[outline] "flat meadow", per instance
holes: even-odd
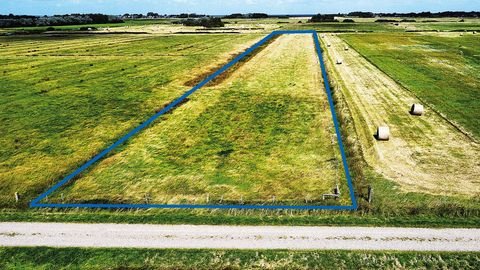
[[[480,35],[475,35],[470,32],[465,34],[459,33],[421,34],[413,33],[395,34],[387,33],[377,34],[345,35],[341,37],[350,45],[389,76],[414,93],[448,118],[456,123],[477,138],[480,138],[480,108],[478,104],[478,98],[480,94]]]
[[[128,131],[153,114],[190,87],[183,84],[202,71],[225,61],[257,40],[258,35],[167,36],[129,35],[102,36],[24,36],[0,37],[0,60],[8,64],[0,66],[0,108],[0,179],[0,199],[2,206],[13,206],[15,202],[14,192],[20,195],[21,205],[25,205],[32,199]]]
[[[319,64],[311,35],[287,35],[280,37],[266,46],[214,85],[202,88],[184,103],[111,156],[102,161],[71,184],[48,198],[48,202],[82,202],[192,204],[351,204],[330,110],[321,77]],[[337,184],[342,192],[339,200],[322,200],[322,194],[330,194]]]
[[[42,34],[43,28],[0,29],[0,60],[6,64],[0,66],[0,201],[2,220],[31,220],[221,224],[370,224],[416,226],[427,224],[434,226],[478,226],[479,217],[478,199],[457,195],[476,191],[472,189],[448,195],[448,186],[462,189],[455,180],[442,187],[442,194],[423,190],[416,191],[400,189],[395,179],[387,177],[361,161],[366,155],[355,150],[374,145],[371,126],[362,126],[361,118],[382,119],[388,114],[388,120],[399,126],[411,115],[397,108],[389,110],[395,99],[378,98],[387,114],[367,110],[364,115],[357,114],[351,96],[336,95],[335,102],[350,167],[353,172],[355,192],[361,209],[355,212],[222,210],[85,210],[26,209],[29,202],[217,69],[273,30],[312,29],[332,36],[336,43],[330,48],[345,53],[343,41],[361,55],[348,57],[362,68],[364,59],[373,64],[369,70],[359,69],[363,80],[349,79],[356,84],[347,89],[353,94],[358,84],[386,86],[379,80],[369,80],[368,72],[384,73],[398,85],[395,89],[412,93],[456,127],[476,141],[479,137],[479,35],[472,32],[480,28],[479,19],[441,19],[433,23],[419,17],[416,22],[377,23],[374,19],[353,18],[355,22],[307,23],[305,18],[227,19],[225,27],[213,30],[171,24],[171,20],[130,20],[118,25],[96,25],[98,30],[83,34],[77,26],[65,26]],[[279,38],[261,49],[218,81],[205,87],[67,185],[47,198],[47,202],[74,203],[223,203],[349,205],[350,201],[321,75],[310,37],[300,37]],[[422,144],[418,151],[435,157],[425,163],[438,173],[450,167],[434,165],[442,157],[428,148],[430,136],[422,136],[437,127],[430,126],[419,134],[403,128],[399,133],[412,146],[420,136]],[[340,200],[322,201],[320,195],[331,192],[336,185],[341,189]],[[457,164],[471,164],[474,159],[461,159],[462,153],[453,153]],[[373,201],[367,203],[366,190],[368,184],[374,185]],[[432,178],[438,186],[443,185],[437,175],[425,173],[423,178]],[[336,68],[333,61],[327,68],[330,77]],[[391,169],[392,176],[402,177],[395,169]],[[463,179],[476,187],[475,180]],[[463,141],[457,141],[448,145],[460,145]],[[354,68],[350,62],[342,66]],[[357,137],[363,132],[366,139]]]

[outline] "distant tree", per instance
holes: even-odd
[[[246,18],[246,16],[240,13],[235,13],[225,16],[224,17],[224,18],[231,19]]]
[[[356,22],[352,19],[345,19],[344,18],[343,23],[353,23]]]
[[[113,23],[120,23],[124,21],[116,16],[112,16],[101,14],[68,14],[64,15],[44,16],[26,16],[22,15],[18,16],[11,14],[7,15],[9,16],[0,15],[0,27],[19,27],[42,26],[49,26],[72,25],[92,24]]]
[[[267,18],[269,17],[268,14],[262,13],[249,13],[248,16],[248,18],[252,18],[256,19],[263,18]]]
[[[370,12],[365,12],[355,11],[357,12],[352,12],[348,13],[348,16],[363,18],[371,18],[375,17],[374,13]]]
[[[392,19],[378,19],[374,22],[382,23],[397,22],[399,21]]]
[[[225,25],[224,24],[220,18],[216,17],[208,17],[204,18],[192,18],[184,19],[178,22],[173,22],[176,23],[180,23],[186,26],[202,26],[207,28],[218,27],[222,27]]]
[[[337,22],[339,21],[335,19],[335,15],[327,14],[318,14],[311,17],[308,22]]]
[[[147,15],[147,17],[158,18],[159,16],[159,14],[157,13],[152,12],[148,12]]]

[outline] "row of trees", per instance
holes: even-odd
[[[269,18],[269,15],[264,13],[252,13],[244,14],[238,13],[234,13],[226,16],[224,16],[224,18],[229,19],[254,19]],[[276,17],[278,17],[277,15]]]
[[[339,21],[335,19],[335,15],[327,14],[318,14],[313,16],[307,21],[309,22],[337,22]]]
[[[149,12],[146,14],[132,14],[126,13],[121,16],[124,19],[148,19],[169,18],[197,18],[208,17],[207,15],[201,14],[191,13],[171,14],[172,15],[165,14],[161,14],[154,12]]]
[[[474,12],[476,11],[469,12],[457,11],[459,12],[453,11],[440,12],[436,13],[426,12],[413,13],[415,12],[407,13],[383,13],[363,12],[358,11],[354,12],[351,12],[346,15],[352,17],[369,18],[373,18],[377,16],[380,17],[402,17],[425,18],[430,18],[453,17],[474,17],[472,18],[480,17],[480,12]],[[341,15],[343,14],[338,14]]]
[[[224,24],[220,18],[216,17],[206,17],[204,18],[190,18],[181,20],[173,23],[178,24],[182,24],[186,26],[202,26],[208,28],[218,27],[222,27],[225,25]]]
[[[480,12],[478,11],[465,12],[463,11],[446,11],[444,12],[433,13],[431,12],[427,12],[413,13],[415,12],[407,13],[377,13],[376,15],[380,17],[405,17],[426,18],[435,18],[450,17],[471,18],[476,18],[480,17]]]
[[[124,21],[117,16],[113,16],[101,14],[69,14],[65,15],[43,16],[36,16],[16,15],[10,14],[8,15],[0,15],[0,27],[20,27],[43,26],[50,26],[73,25],[93,24],[114,23],[121,23]]]
[[[351,12],[347,14],[319,14],[312,16],[309,22],[339,22],[335,18],[336,16],[341,17],[347,16],[350,17],[371,18],[378,17],[388,17],[425,18],[430,18],[453,17],[461,17],[459,18],[467,17],[471,17],[475,18],[480,17],[480,12],[451,12],[451,11],[435,13],[428,12],[412,13],[382,13],[362,12],[359,11],[355,12]],[[379,19],[375,22],[397,22],[396,20],[388,19]],[[414,21],[405,19],[401,21],[403,22]],[[342,22],[354,22],[349,20],[345,20]]]

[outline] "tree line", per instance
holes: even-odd
[[[21,27],[44,26],[78,25],[89,24],[119,23],[125,22],[120,18],[121,17],[102,14],[68,14],[64,15],[42,16],[16,15],[11,14],[7,15],[0,15],[0,27]]]

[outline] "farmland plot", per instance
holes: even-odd
[[[383,33],[385,34],[349,35],[344,36],[345,40],[387,74],[444,115],[449,119],[480,140],[480,108],[478,100],[480,93],[480,36],[469,33],[459,34],[461,33],[397,34]]]
[[[328,51],[332,67],[334,67],[337,86],[341,89],[352,112],[355,128],[358,134],[366,161],[377,172],[397,183],[403,192],[415,192],[439,195],[478,197],[480,190],[480,166],[478,158],[480,154],[480,146],[473,140],[458,130],[444,118],[427,107],[426,113],[420,117],[409,115],[410,106],[414,103],[422,103],[412,93],[402,87],[353,50],[344,50],[346,43],[336,36],[325,36],[324,42],[332,44]],[[389,141],[376,141],[373,135],[377,126],[387,124],[391,131],[391,137]],[[343,58],[343,64],[335,65],[334,61],[339,58]]]
[[[185,82],[207,70],[225,62],[235,54],[245,50],[260,37],[256,35],[167,36],[139,35],[83,35],[51,37],[31,35],[23,36],[0,37],[0,96],[0,201],[2,206],[22,206],[111,143],[121,135],[148,117],[175,97],[189,88]],[[20,203],[15,205],[14,192],[20,194]]]
[[[322,81],[318,60],[311,37],[306,35],[289,35],[280,37],[242,65],[220,84],[201,89],[186,102],[139,135],[117,152],[99,163],[75,181],[48,198],[48,202],[77,202],[192,204],[218,203],[287,204],[346,204],[350,201],[329,107]],[[322,193],[331,193],[337,183],[341,191],[340,201],[322,201]]]

